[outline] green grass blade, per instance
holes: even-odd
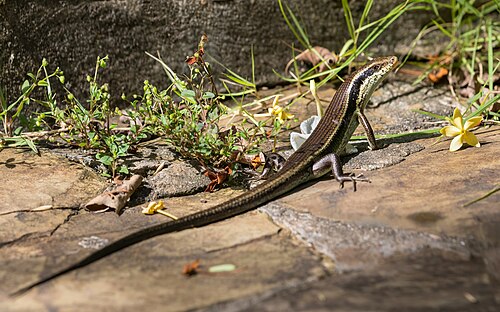
[[[160,58],[153,55],[147,52],[145,52],[146,54],[161,64],[169,79],[177,88],[180,92],[184,91],[186,88],[184,84],[177,76],[173,70],[165,63]]]
[[[345,19],[348,31],[351,37],[352,40],[353,38],[354,44],[357,40],[357,36],[354,29],[355,29],[353,17],[348,2],[348,0],[342,0],[342,5]]]
[[[429,112],[423,110],[415,109],[411,111],[431,117],[441,120],[446,120],[446,116],[444,116]]]
[[[493,65],[493,44],[492,27],[492,23],[490,19],[488,19],[486,23],[487,31],[487,36],[488,48],[487,52],[488,60],[488,72],[489,78],[488,76],[489,89],[493,91],[493,82],[494,84],[493,78],[494,74]]]
[[[230,80],[237,84],[254,89],[256,89],[256,85],[252,82],[233,71],[223,64],[211,56],[209,56],[212,61],[213,61],[224,69],[224,70],[228,72],[222,74],[227,77]],[[252,76],[254,72],[254,68],[253,49],[252,51]],[[253,77],[252,79],[255,79],[254,76]]]
[[[305,30],[301,25],[296,16],[290,8],[286,5],[286,7],[293,21],[295,26],[299,33],[303,41],[304,43],[305,41],[305,47],[310,49],[312,47],[309,40],[308,36]]]
[[[452,39],[454,38],[453,34],[452,34],[441,25],[443,24],[441,24],[435,20],[432,21],[434,24],[443,34]]]
[[[422,134],[432,134],[439,133],[439,132],[441,128],[436,128],[434,129],[429,129],[412,132],[408,132],[393,134],[379,135],[375,135],[376,139],[390,139],[403,137],[408,136],[412,136]],[[353,136],[349,139],[353,141],[360,140],[365,140],[367,139],[366,135],[362,135],[360,136]]]
[[[252,78],[252,83],[255,88],[256,85],[255,70],[255,66],[254,49],[252,44],[251,46],[251,60]]]
[[[292,32],[295,37],[301,44],[305,49],[311,48],[308,38],[305,31],[301,26],[293,12],[288,6],[288,5],[281,0],[278,0],[278,4],[280,8],[280,11],[288,27]],[[293,20],[293,25],[289,18],[287,14],[290,14],[290,18]],[[286,7],[286,12],[284,11]]]
[[[360,19],[358,26],[358,28],[363,26],[365,19],[367,19],[370,11],[373,4],[373,0],[367,0],[366,4]]]

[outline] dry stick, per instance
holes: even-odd
[[[71,130],[68,128],[62,128],[60,129],[52,130],[33,132],[26,132],[22,134],[23,137],[32,138],[37,138],[45,136],[50,135],[67,132],[67,131]]]

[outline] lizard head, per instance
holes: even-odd
[[[366,106],[368,101],[372,94],[393,68],[397,62],[397,57],[393,56],[383,57],[377,58],[368,63],[356,71],[351,77],[353,87],[357,89],[357,94],[356,103],[357,107],[362,109]]]

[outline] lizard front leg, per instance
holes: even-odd
[[[362,174],[356,176],[353,174],[348,175],[343,173],[342,167],[339,156],[335,153],[331,153],[324,156],[315,163],[312,167],[313,175],[318,177],[322,175],[331,170],[332,173],[336,180],[340,183],[340,187],[343,188],[345,182],[350,180],[353,184],[354,191],[356,191],[356,181],[365,182],[369,182],[371,181],[361,176]]]
[[[371,150],[375,150],[378,149],[373,130],[370,124],[363,111],[358,111],[358,118],[359,122],[363,127],[365,131],[368,140],[369,146]]]

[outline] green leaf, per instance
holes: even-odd
[[[43,80],[39,80],[37,84],[38,86],[47,87],[48,85],[47,81]]]
[[[125,165],[121,165],[118,171],[120,173],[125,174],[129,174],[129,170],[127,166]]]
[[[196,93],[192,90],[186,89],[181,92],[181,96],[185,98],[192,98],[194,99],[196,95]]]
[[[118,156],[126,156],[128,152],[129,146],[128,144],[126,144],[118,146]]]
[[[203,94],[202,98],[205,99],[210,99],[215,97],[215,94],[211,92],[207,91]]]
[[[186,89],[185,89],[181,92],[180,96],[187,101],[192,104],[197,104],[195,97],[196,95],[195,91]]]
[[[103,154],[104,153],[97,153],[96,155],[96,159],[103,164],[107,166],[110,166],[113,162],[113,158],[111,156]]]
[[[33,152],[38,154],[38,150],[33,140],[27,138],[23,138],[28,146]]]
[[[30,84],[28,80],[25,80],[23,83],[21,88],[22,92],[22,93],[26,93],[29,89],[30,88]]]

